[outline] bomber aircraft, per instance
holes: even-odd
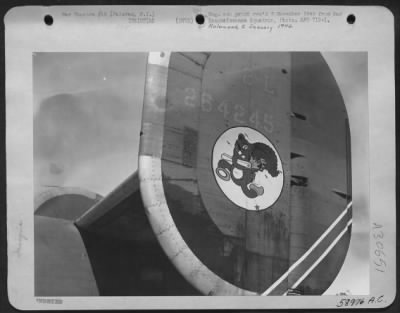
[[[137,170],[105,197],[79,187],[49,186],[35,197],[35,295],[40,296],[240,295],[321,295],[328,289],[341,269],[350,241],[352,220],[351,147],[349,124],[345,105],[336,81],[322,55],[316,52],[151,52],[148,56]]]

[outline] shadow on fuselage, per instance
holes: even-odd
[[[182,277],[162,250],[152,230],[146,215],[139,191],[138,190],[118,205],[118,210],[112,210],[109,215],[104,217],[107,223],[104,227],[97,226],[98,230],[96,233],[81,230],[80,232],[87,251],[97,284],[101,296],[140,296],[150,295],[154,296],[161,295],[199,295],[201,294]],[[121,229],[132,230],[130,234],[121,235]]]
[[[93,227],[96,231],[91,231],[80,229],[75,225],[73,220],[60,217],[55,218],[36,214],[35,219],[35,296],[115,296],[200,295],[198,291],[187,282],[175,268],[162,250],[152,230],[145,213],[139,190],[137,190],[120,203],[112,210],[99,219]],[[68,197],[63,195],[62,200],[68,202]]]

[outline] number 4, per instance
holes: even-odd
[[[227,100],[223,100],[218,106],[218,111],[222,113],[223,113],[224,119],[227,119],[229,115],[229,102]]]
[[[257,110],[255,111],[251,114],[251,115],[249,119],[249,122],[253,124],[255,128],[259,128],[260,124],[259,123],[259,115]]]
[[[265,131],[270,133],[273,132],[274,128],[273,123],[273,119],[272,115],[269,115],[265,113],[264,116],[264,129]]]

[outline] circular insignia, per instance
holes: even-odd
[[[159,243],[183,277],[203,294],[208,296],[269,295],[289,294],[295,289],[310,295],[323,294],[332,283],[342,267],[350,241],[351,208],[351,189],[350,132],[345,105],[334,77],[321,54],[316,52],[196,53],[169,53],[161,58],[159,53],[151,53],[147,76],[154,78],[146,81],[146,92],[155,96],[146,97],[139,160],[140,192],[147,215]],[[310,243],[318,244],[318,251],[309,254]],[[191,63],[198,74],[194,76],[186,70]],[[298,236],[298,229],[307,229],[307,236]],[[330,232],[326,240],[320,241],[321,232]],[[323,262],[313,269],[309,267],[322,258]],[[335,215],[343,220],[334,219],[337,227],[331,227]],[[326,254],[327,249],[333,247],[335,252]],[[343,197],[337,194],[331,190],[340,190]]]
[[[284,180],[282,162],[277,151],[271,142],[261,133],[254,129],[247,127],[234,127],[227,130],[219,136],[213,147],[212,162],[213,172],[218,185],[227,198],[238,206],[245,209],[254,211],[267,209],[273,205],[278,199],[282,191]]]

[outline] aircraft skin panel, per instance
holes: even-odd
[[[209,154],[216,138],[225,127],[247,124],[247,120],[254,119],[254,124],[261,123],[260,117],[268,118],[265,109],[265,96],[276,96],[278,87],[272,90],[270,86],[266,86],[266,75],[275,76],[276,68],[270,69],[279,61],[282,66],[278,65],[282,83],[275,82],[276,86],[286,84],[289,90],[289,82],[281,71],[281,68],[288,68],[289,54],[285,55],[283,60],[278,54],[266,64],[261,64],[265,59],[262,55],[249,58],[249,54],[240,54],[234,61],[222,53],[213,55],[207,61],[202,80],[187,74],[192,68],[187,69],[187,60],[181,63],[182,58],[181,54],[172,54],[171,61],[174,65],[168,72],[167,102],[170,106],[165,114],[164,141],[168,146],[164,145],[162,170],[166,177],[164,181],[173,184],[173,180],[169,180],[169,161],[187,166],[197,167],[198,191],[204,204],[198,202],[194,207],[205,206],[203,217],[211,217],[210,223],[215,223],[221,232],[219,241],[223,243],[226,234],[241,239],[241,243],[230,243],[240,250],[235,258],[247,260],[247,273],[241,269],[243,278],[233,280],[231,275],[220,269],[219,264],[228,264],[224,256],[219,256],[221,247],[215,247],[214,251],[206,251],[191,241],[188,245],[213,272],[222,273],[224,279],[237,284],[244,289],[254,290],[260,285],[259,292],[268,287],[268,282],[254,284],[258,279],[244,278],[251,275],[259,277],[250,273],[252,267],[258,270],[260,262],[266,262],[262,256],[257,262],[258,255],[265,253],[287,259],[289,243],[280,237],[266,241],[254,239],[276,227],[278,236],[285,236],[285,230],[279,222],[284,213],[276,219],[267,214],[265,224],[259,224],[250,213],[246,220],[244,211],[235,207],[228,199],[223,200],[223,205],[215,205],[215,196],[208,199],[207,195],[214,193],[218,188],[210,168],[211,159]],[[286,105],[287,111],[278,110],[289,123],[290,95],[280,98],[269,100],[277,106]],[[179,205],[168,205],[175,221],[179,221]],[[178,227],[184,235],[185,240],[189,242],[190,230],[182,231],[189,220],[184,220]],[[290,136],[276,132],[271,138],[277,141],[288,140]],[[190,159],[200,162],[184,163],[184,156],[191,153]],[[166,190],[167,201],[172,202],[175,194]],[[236,112],[222,112],[225,106],[236,108]],[[263,127],[271,133],[271,125],[267,122]],[[239,215],[234,220],[233,217],[232,210],[238,211]],[[245,256],[246,253],[252,253],[252,259]],[[186,94],[180,94],[184,85]],[[286,205],[282,204],[282,208],[288,208],[288,199]],[[173,149],[169,150],[169,144],[173,145]],[[248,91],[243,92],[243,85]],[[280,245],[273,245],[276,240]],[[289,178],[288,170],[284,172]],[[257,68],[253,73],[251,68]],[[221,90],[225,94],[218,94]],[[192,132],[188,136],[189,128]],[[198,141],[198,148],[194,145]],[[192,137],[187,140],[183,137]],[[282,203],[285,197],[281,196]],[[289,159],[287,154],[287,165]]]
[[[349,237],[342,234],[351,219],[351,204],[348,197],[339,196],[337,190],[349,191],[349,137],[346,110],[337,85],[327,65],[319,53],[222,53],[150,53],[145,94],[139,168],[142,194],[147,213],[157,237],[169,258],[188,281],[206,295],[223,295],[248,294],[275,295],[284,294],[305,275],[320,275],[303,281],[301,287],[309,294],[320,294],[329,287],[340,269],[347,251]],[[275,155],[277,161],[269,160],[263,170],[270,188],[264,193],[258,172],[248,181],[248,170],[254,165],[242,161],[248,145],[263,149],[264,156]],[[322,254],[325,258],[323,262],[334,269],[323,272],[318,265],[314,271],[308,271]],[[334,241],[337,254],[327,253]],[[231,183],[227,189],[224,181]]]
[[[139,190],[139,182],[138,173],[136,172],[131,175],[123,182],[113,190],[113,191],[100,201],[94,205],[75,220],[76,226],[80,228],[92,231],[96,231],[96,228],[102,227],[102,225],[110,223],[111,214],[115,215],[119,215],[118,211],[118,205],[124,200]]]
[[[253,293],[241,290],[217,277],[207,268],[201,262],[190,250],[180,234],[177,230],[175,224],[170,215],[168,207],[161,197],[164,195],[161,177],[161,172],[157,173],[154,169],[158,168],[161,169],[161,160],[147,156],[140,156],[139,163],[143,167],[139,173],[141,178],[141,189],[144,204],[146,208],[146,212],[156,236],[167,255],[184,277],[204,294],[212,295],[216,294],[221,295],[252,295]],[[155,200],[154,195],[160,195],[161,200]]]
[[[272,116],[281,121],[282,129],[289,129],[290,99],[290,92],[283,93],[283,89],[290,90],[290,80],[287,76],[290,68],[290,54],[271,53],[267,59],[264,53],[249,54],[245,53],[239,53],[231,55],[224,53],[213,53],[206,65],[202,87],[202,101],[199,111],[200,116],[198,157],[199,163],[198,168],[199,190],[210,217],[224,235],[232,235],[232,229],[236,230],[235,237],[243,238],[242,242],[232,243],[241,251],[246,262],[241,263],[242,280],[235,282],[242,288],[260,292],[266,289],[273,281],[273,275],[263,275],[263,271],[279,273],[279,268],[273,268],[273,258],[286,260],[288,256],[288,234],[285,221],[289,217],[287,211],[289,200],[286,195],[290,184],[285,184],[279,199],[271,208],[273,213],[265,211],[259,212],[246,211],[232,203],[227,197],[222,197],[211,167],[213,146],[217,137],[228,128],[246,125],[259,129],[274,145],[278,143],[285,148],[280,151],[286,183],[290,181],[289,157],[290,145],[289,134],[282,131],[274,131]],[[264,223],[259,223],[260,218],[264,219]],[[235,142],[230,142],[232,149]],[[213,269],[212,264],[207,265]],[[281,72],[284,68],[286,73]],[[210,193],[215,196],[209,197]],[[220,200],[216,201],[217,196]]]
[[[148,74],[145,95],[145,103],[143,116],[152,116],[152,118],[143,120],[142,136],[139,161],[139,175],[141,182],[141,191],[146,211],[154,231],[163,249],[185,278],[205,294],[211,295],[215,294],[230,295],[251,295],[255,293],[241,289],[225,281],[216,275],[205,266],[188,247],[178,230],[171,216],[165,197],[161,167],[161,154],[163,146],[164,131],[161,127],[165,126],[173,129],[175,125],[165,125],[164,116],[157,112],[174,111],[174,106],[168,107],[167,92],[166,87],[167,83],[169,56],[162,53],[150,53],[149,60]],[[187,74],[187,79],[194,83],[197,79]],[[164,79],[164,86],[160,77],[152,77],[161,74]],[[185,112],[181,112],[181,121],[185,115]],[[178,75],[183,75],[183,69]],[[151,140],[157,136],[157,140]]]
[[[349,219],[342,219],[332,230],[321,242],[304,260],[297,268],[297,272],[293,272],[292,275],[289,275],[289,285],[295,282],[299,278],[300,274],[305,272],[312,264],[328,247],[335,239],[346,226]],[[316,241],[306,239],[312,239],[306,234],[300,234],[292,233],[291,240],[292,246],[297,247],[301,247],[304,241],[310,243],[308,247],[309,247]],[[293,253],[291,256],[291,264],[300,258],[303,253],[295,255]],[[321,284],[318,285],[322,290]],[[322,276],[326,278],[326,274]]]
[[[280,121],[281,129],[289,129],[290,93],[286,92],[277,98],[277,93],[284,89],[290,90],[290,80],[281,72],[281,68],[290,68],[290,54],[269,54],[267,59],[263,53],[254,54],[238,53],[233,57],[223,53],[215,53],[208,63],[204,75],[202,89],[208,103],[209,109],[204,103],[200,110],[200,130],[198,154],[198,159],[205,168],[204,172],[209,177],[199,176],[200,192],[203,187],[214,190],[220,194],[219,188],[216,183],[213,174],[210,170],[211,158],[211,152],[215,143],[215,139],[227,128],[246,125],[256,128],[261,128],[263,133],[268,136],[272,143],[285,147],[286,154],[279,152],[284,168],[285,181],[290,181],[289,160],[289,131],[285,135],[284,130],[273,131],[274,126],[269,119],[273,116]],[[279,201],[284,202],[289,185],[285,184]],[[269,77],[276,77],[272,86]],[[218,208],[209,210],[211,215],[219,209]],[[228,206],[232,207],[231,202],[226,198]],[[207,198],[203,197],[207,206],[213,203],[207,203]],[[281,110],[275,110],[276,106]],[[289,205],[283,205],[286,209]]]
[[[344,103],[333,76],[321,55],[317,53],[262,52],[257,53],[150,53],[148,60],[138,174],[134,173],[105,198],[78,188],[51,188],[35,197],[35,292],[38,296],[83,295],[163,295],[196,294],[181,277],[205,295],[259,295],[322,294],[334,280],[343,263],[350,242],[352,215],[351,190],[350,137],[348,121]],[[256,151],[248,159],[247,148]],[[144,285],[142,289],[137,287],[137,281]]]
[[[35,216],[35,295],[40,296],[98,296],[99,294],[95,278],[86,249],[79,233],[72,221],[61,219],[42,216]]]
[[[111,202],[107,201],[108,196],[104,198],[106,202],[94,204],[94,213],[98,212],[96,208],[99,204],[101,213],[106,203],[115,203],[116,196],[120,198],[117,204],[96,219],[86,227],[77,228],[73,221],[62,218],[53,218],[35,215],[35,296],[115,296],[198,295],[199,293],[179,274],[161,248],[147,218],[139,190],[129,190],[128,194],[120,191],[138,180],[133,174],[109,195]],[[60,190],[52,196],[59,200],[56,204],[66,207],[72,203],[67,197],[60,198]],[[54,203],[48,192],[43,195],[48,199],[43,204],[50,208]],[[79,208],[86,203],[81,199],[80,203],[74,203]],[[75,211],[75,207],[70,207],[71,211]],[[71,187],[65,190],[72,191]],[[57,206],[52,208],[57,211]]]
[[[318,263],[316,259],[310,268],[311,272],[304,277],[298,277],[298,280],[293,279],[291,287],[295,284],[295,289],[299,291],[303,295],[322,294],[326,290],[325,286],[329,286],[332,282],[330,277],[336,277],[338,270],[342,267],[343,263],[342,259],[334,256],[341,256],[347,253],[350,241],[351,233],[351,226],[347,228],[347,229],[336,245],[334,245],[327,255]],[[343,232],[346,229],[342,229]]]

